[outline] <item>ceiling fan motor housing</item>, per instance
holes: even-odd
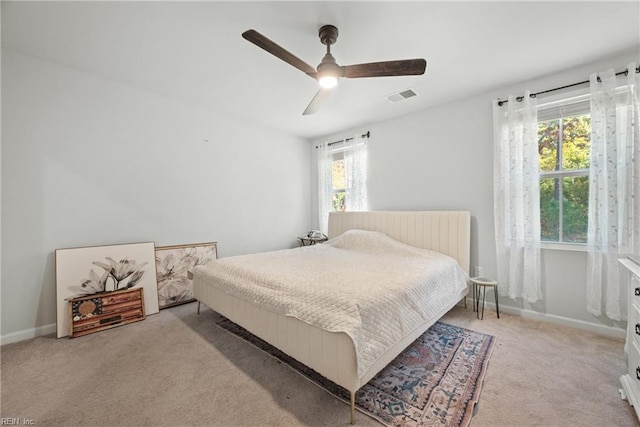
[[[320,73],[324,70],[326,72],[330,70],[338,71],[339,67],[336,62],[334,56],[329,53],[327,53],[323,58],[321,62],[318,66],[317,68],[317,72]]]
[[[319,30],[319,36],[322,44],[329,46],[333,44],[337,41],[338,35],[338,30],[336,26],[330,25],[323,25]]]
[[[327,45],[327,52],[324,56],[321,62],[317,67],[317,71],[318,79],[324,76],[329,75],[333,76],[336,78],[341,77],[340,67],[337,64],[335,59],[330,51],[330,46],[336,42],[338,35],[338,29],[332,25],[323,25],[319,31],[319,36],[322,44]]]

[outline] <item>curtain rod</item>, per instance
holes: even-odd
[[[332,142],[327,144],[327,146],[329,146],[340,143],[349,141],[355,139],[352,137],[350,138],[348,138]],[[370,136],[370,131],[368,131],[360,136],[363,138],[369,138]],[[321,146],[317,146],[314,148],[318,148]]]
[[[535,93],[530,94],[530,98],[534,98],[539,95],[551,92],[568,88],[581,85],[586,84],[590,82],[590,80],[587,80],[567,85],[547,90]],[[616,76],[624,74],[624,75],[628,75],[629,71],[627,68],[623,71],[619,72],[615,74]],[[499,100],[497,105],[501,106],[506,103],[508,103],[508,100]],[[523,100],[525,96],[519,96],[514,99],[519,102]],[[635,70],[636,73],[640,73],[640,65]],[[599,82],[601,81],[600,77],[596,77]]]

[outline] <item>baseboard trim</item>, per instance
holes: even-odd
[[[500,305],[501,312],[519,316],[526,318],[572,327],[602,335],[615,338],[626,339],[626,330],[621,328],[607,326],[570,318],[550,314],[534,312],[535,311],[504,305]],[[9,344],[44,335],[52,334],[56,332],[56,323],[7,334],[0,337],[0,345]],[[485,306],[495,310],[495,304],[487,302]],[[473,298],[467,298],[468,306],[472,308],[473,302]],[[458,305],[463,306],[462,300]]]
[[[626,339],[626,329],[608,326],[571,318],[545,313],[539,313],[531,310],[500,304],[500,311],[506,313],[534,320],[537,320],[561,325],[576,328],[608,337]],[[495,311],[495,303],[486,302],[486,306]]]
[[[48,335],[56,332],[56,323],[28,329],[4,335],[0,337],[0,345],[9,344],[25,340],[39,336]]]

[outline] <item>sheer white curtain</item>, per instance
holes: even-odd
[[[321,232],[328,234],[328,215],[333,209],[333,198],[332,169],[334,154],[344,159],[345,201],[345,211],[367,211],[367,147],[366,140],[358,135],[330,148],[328,143],[321,144],[318,148],[318,203],[319,225]]]
[[[538,148],[537,143],[537,103],[535,98],[531,98],[528,91],[520,102],[510,95],[507,103],[500,106],[496,100],[493,105],[494,125],[494,215],[498,273],[501,293],[512,298],[521,298],[531,303],[541,299],[539,179]]]
[[[318,164],[318,204],[319,226],[320,230],[326,235],[328,232],[328,215],[332,208],[332,152],[327,142],[319,145],[317,150]]]
[[[588,261],[587,272],[587,310],[594,315],[604,315],[613,320],[627,319],[626,299],[620,288],[617,259],[622,256],[640,253],[640,152],[640,76],[635,71],[636,63],[628,64],[628,76],[618,80],[613,69],[591,75],[591,159],[589,185]]]
[[[366,140],[360,136],[356,136],[352,139],[345,142],[345,150],[344,154],[346,187],[345,206],[347,211],[367,211],[367,188],[366,184],[367,174],[367,149]]]

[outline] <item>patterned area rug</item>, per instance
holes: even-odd
[[[437,322],[356,393],[356,409],[390,426],[468,426],[473,415],[479,398],[484,377],[495,340],[493,336],[450,325],[442,322]],[[216,325],[238,336],[283,362],[345,402],[350,400],[349,392],[227,319],[216,313]]]

